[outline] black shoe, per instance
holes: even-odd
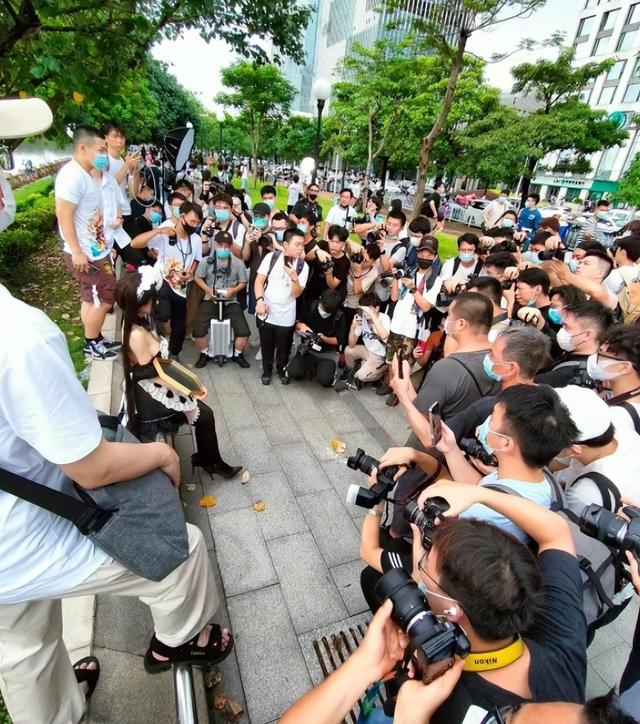
[[[242,466],[232,466],[224,462],[208,464],[202,464],[198,453],[194,453],[191,457],[192,469],[194,472],[196,467],[200,467],[213,477],[214,473],[220,475],[226,479],[230,479],[236,475],[242,470]]]
[[[398,406],[399,402],[399,400],[395,392],[392,392],[387,399],[385,403],[386,405],[390,407],[394,407]]]
[[[238,364],[239,367],[244,368],[249,368],[250,366],[249,362],[247,361],[242,352],[235,354],[233,358],[232,358],[234,362]]]
[[[205,352],[201,352],[196,362],[195,361],[194,367],[199,369],[205,367],[208,361],[208,356]]]
[[[266,373],[262,375],[261,380],[263,385],[270,385],[271,381],[271,374],[266,374]]]
[[[282,371],[284,372],[279,372],[278,375],[280,379],[282,385],[289,385],[290,381],[286,371]]]
[[[394,391],[392,389],[387,383],[383,382],[376,388],[376,395],[380,396],[384,396],[389,395]]]

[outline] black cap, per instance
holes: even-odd
[[[434,253],[434,254],[438,254],[439,243],[437,238],[431,235],[423,236],[417,249],[418,252],[422,250],[428,250]]]

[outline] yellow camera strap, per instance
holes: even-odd
[[[511,664],[520,658],[523,654],[525,650],[525,644],[519,636],[514,642],[506,647],[494,651],[478,652],[471,652],[465,660],[463,671],[469,671],[474,672],[494,670],[503,668]]]

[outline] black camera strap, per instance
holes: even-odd
[[[474,382],[480,396],[483,398],[484,394],[476,377],[472,371],[463,361],[456,357],[454,353],[448,358],[456,362],[462,366],[470,376]]]

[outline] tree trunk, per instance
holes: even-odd
[[[371,116],[369,116],[368,131],[368,158],[365,170],[363,186],[359,200],[362,214],[366,211],[366,205],[367,193],[372,164],[373,162],[373,120]]]
[[[415,219],[420,213],[423,202],[425,184],[425,176],[430,157],[431,148],[443,129],[451,109],[454,95],[463,66],[464,55],[469,33],[460,31],[455,52],[452,58],[449,78],[442,106],[438,115],[429,132],[422,140],[420,150],[417,185],[413,213]]]
[[[534,174],[537,162],[535,159],[531,158],[528,162],[527,167],[527,171],[522,178],[521,193],[521,207],[525,207],[526,200],[529,193],[530,184]]]

